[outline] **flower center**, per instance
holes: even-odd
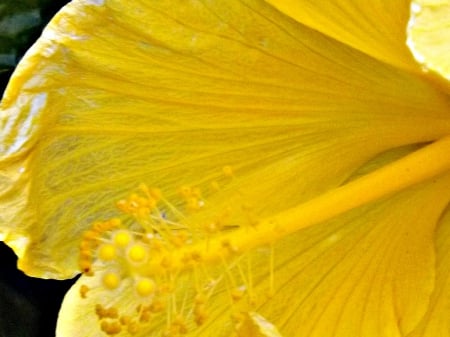
[[[137,192],[118,202],[117,207],[124,213],[132,217],[134,221],[115,219],[94,223],[91,228],[84,233],[80,248],[80,268],[84,274],[98,280],[95,287],[84,285],[80,287],[80,297],[87,298],[92,290],[104,289],[105,299],[109,295],[113,298],[129,293],[131,300],[129,305],[113,305],[113,300],[97,303],[93,310],[99,321],[100,329],[108,335],[133,334],[149,327],[151,323],[164,321],[164,336],[169,337],[182,335],[204,323],[210,315],[210,300],[218,292],[224,293],[237,325],[239,318],[238,312],[244,307],[249,308],[256,304],[258,297],[253,291],[251,254],[233,245],[232,235],[221,238],[224,232],[235,233],[241,227],[233,226],[227,223],[228,210],[222,212],[212,220],[196,226],[186,225],[187,214],[197,214],[207,207],[199,189],[186,186],[180,188],[179,194],[186,210],[182,211],[167,201],[159,190],[150,188],[142,184]],[[256,230],[256,222],[248,209],[244,207],[241,211],[245,213],[245,236]],[[273,262],[268,264],[266,273],[270,275],[264,296],[268,296],[273,286]],[[268,247],[265,253],[269,260],[273,261],[272,249]],[[223,172],[228,176],[232,176],[231,168],[227,167]]]
[[[258,220],[244,207],[246,223],[239,226],[228,224],[225,216],[220,216],[214,221],[193,227],[185,223],[184,214],[164,199],[159,191],[140,186],[141,195],[134,194],[118,203],[119,208],[136,219],[140,226],[130,224],[124,225],[116,219],[94,224],[84,235],[80,247],[80,268],[87,276],[101,274],[99,287],[116,295],[128,291],[133,297],[132,305],[118,309],[112,305],[106,307],[99,303],[95,309],[101,328],[107,335],[116,335],[123,332],[135,334],[153,321],[161,327],[161,317],[165,317],[165,330],[162,336],[173,337],[183,335],[205,322],[210,314],[212,297],[216,299],[227,293],[232,308],[236,308],[233,317],[239,322],[239,310],[244,302],[247,310],[270,297],[273,289],[273,254],[271,245],[280,239],[298,230],[327,220],[354,208],[366,204],[434,177],[450,170],[450,137],[446,137],[371,173],[327,192],[311,200],[266,219]],[[270,253],[265,255],[269,262],[266,277],[269,283],[266,293],[255,294],[253,286],[252,254],[266,246]],[[187,187],[180,190],[188,210],[199,213],[205,205],[199,190]],[[91,290],[88,286],[80,286],[80,297],[88,297]],[[232,170],[226,169],[227,174],[232,176]]]

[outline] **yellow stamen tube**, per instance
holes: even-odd
[[[163,261],[171,259],[170,268],[177,270],[190,268],[191,264],[184,262],[195,256],[201,256],[202,262],[209,263],[220,260],[234,254],[240,254],[255,248],[273,243],[284,237],[301,229],[323,222],[357,207],[364,205],[435,177],[450,170],[450,136],[439,140],[375,171],[325,193],[304,203],[261,221],[257,226],[253,227],[252,233],[248,234],[248,228],[242,228],[190,245],[185,246],[170,252],[164,252],[152,257],[148,264],[144,267],[146,275],[153,275],[165,268]]]

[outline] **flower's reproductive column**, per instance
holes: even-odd
[[[239,313],[256,307],[272,296],[274,262],[272,244],[298,230],[327,220],[354,208],[366,204],[444,173],[450,169],[450,137],[445,137],[375,171],[329,191],[299,205],[268,218],[257,221],[246,207],[241,207],[245,214],[237,218],[246,220],[241,224],[231,223],[227,224],[225,216],[219,215],[216,220],[190,225],[184,220],[191,219],[163,198],[159,190],[151,189],[144,185],[140,186],[141,195],[134,194],[118,203],[118,208],[136,220],[131,224],[115,219],[94,224],[91,230],[86,232],[81,243],[80,268],[87,275],[100,282],[92,288],[88,285],[80,286],[80,297],[89,297],[92,290],[96,299],[95,293],[100,287],[116,295],[128,291],[132,298],[129,305],[120,307],[121,311],[109,302],[107,307],[98,302],[95,308],[102,330],[109,335],[115,335],[126,331],[132,334],[137,332],[147,324],[161,327],[163,318],[165,329],[163,335],[173,337],[185,334],[195,327],[203,324],[214,309],[214,301],[224,301],[219,297],[226,293],[235,312],[236,326],[240,324]],[[257,280],[267,279],[268,287],[258,292],[254,291],[253,275],[262,268],[252,268],[252,255],[260,252],[262,247],[267,247],[268,272]],[[193,212],[201,210],[206,204],[198,190],[186,187],[180,191],[188,210]],[[231,175],[231,169],[224,169]]]
[[[100,329],[108,335],[136,334],[144,329],[151,331],[153,326],[163,327],[163,336],[180,336],[204,324],[210,315],[212,303],[218,297],[230,304],[230,315],[237,329],[242,319],[240,312],[251,310],[257,303],[270,296],[273,286],[273,248],[270,244],[264,251],[266,259],[264,295],[254,293],[252,255],[245,249],[241,249],[233,244],[233,234],[242,235],[240,231],[244,225],[247,236],[257,227],[257,222],[245,207],[241,207],[245,215],[246,222],[241,226],[230,226],[226,221],[228,210],[224,211],[212,221],[208,221],[195,228],[186,224],[183,219],[190,214],[202,211],[205,204],[199,189],[185,186],[179,190],[184,206],[182,211],[166,200],[158,189],[149,188],[141,183],[138,193],[134,193],[117,203],[118,208],[126,215],[129,221],[117,218],[96,222],[84,234],[80,246],[79,266],[88,281],[80,286],[80,296],[93,306],[92,311],[98,318]],[[126,303],[114,304],[114,298],[123,297],[125,292],[129,295]],[[224,174],[231,175],[231,168],[225,167]],[[99,298],[98,303],[91,303],[90,297]]]

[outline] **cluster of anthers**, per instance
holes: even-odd
[[[194,229],[184,223],[183,219],[186,215],[166,200],[160,191],[141,184],[138,193],[134,193],[117,203],[119,210],[127,216],[128,220],[116,218],[94,223],[91,228],[84,233],[80,246],[79,268],[87,276],[96,276],[99,285],[80,285],[80,297],[88,298],[91,292],[102,290],[112,295],[103,298],[118,298],[125,293],[130,294],[129,304],[119,306],[117,302],[97,303],[92,310],[98,318],[100,329],[107,335],[134,335],[155,325],[165,326],[162,336],[171,337],[181,336],[201,325],[209,318],[209,302],[219,286],[225,287],[232,304],[244,301],[248,304],[254,304],[256,297],[253,291],[249,253],[242,252],[227,239],[220,241],[218,245],[211,242],[220,235],[226,225],[223,217]],[[199,189],[185,186],[180,189],[180,195],[188,212],[199,212],[206,205]],[[236,324],[240,324],[238,310],[234,310],[233,316]],[[273,271],[271,265],[269,278],[273,279]]]

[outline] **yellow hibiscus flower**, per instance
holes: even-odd
[[[440,52],[446,49],[448,1],[379,1],[229,0],[201,1],[75,0],[58,13],[19,65],[0,105],[0,236],[19,256],[19,267],[33,277],[65,278],[84,273],[66,296],[59,317],[57,336],[217,336],[408,337],[449,335],[449,243],[450,129],[447,58]],[[410,53],[406,41],[421,64]]]

